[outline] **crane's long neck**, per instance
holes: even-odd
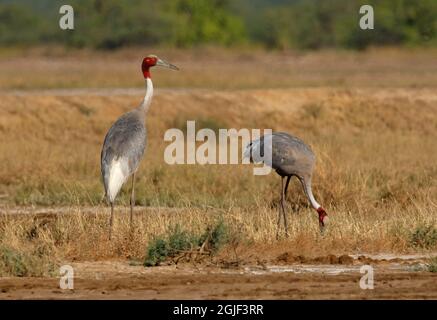
[[[140,108],[144,115],[148,112],[152,99],[154,90],[152,81],[150,77],[146,77],[145,79],[146,87],[146,93],[144,97],[144,99],[141,105],[140,104]]]
[[[312,192],[311,182],[311,178],[307,179],[300,179],[301,182],[303,186],[305,192],[313,208],[317,210],[322,207],[320,205],[317,201],[316,201]]]

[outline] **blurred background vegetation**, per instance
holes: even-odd
[[[203,45],[209,45],[230,47],[239,46],[258,46],[275,49],[301,49],[342,48],[363,49],[370,46],[390,45],[397,46],[437,46],[437,0],[251,0],[70,0],[0,0],[0,46],[58,44],[79,48],[111,49],[133,45],[156,45],[187,48]],[[75,11],[75,31],[62,31],[57,24],[60,18],[59,9],[62,4],[71,4]],[[373,5],[375,12],[375,29],[370,32],[359,29],[359,7],[364,4]]]

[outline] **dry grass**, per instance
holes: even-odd
[[[221,215],[239,238],[239,252],[247,257],[264,257],[267,250],[272,257],[284,250],[306,255],[335,253],[395,251],[400,252],[423,250],[410,244],[411,234],[422,225],[435,226],[437,221],[436,196],[436,123],[434,117],[436,96],[432,91],[423,89],[389,90],[295,89],[284,90],[229,92],[193,91],[158,94],[148,117],[149,151],[140,169],[137,184],[137,204],[165,208],[149,210],[138,215],[134,235],[129,234],[127,208],[119,210],[114,241],[107,241],[107,208],[100,207],[97,215],[82,214],[80,206],[98,204],[102,194],[99,173],[99,155],[101,143],[106,130],[117,116],[137,103],[139,97],[118,95],[109,97],[85,94],[78,96],[3,95],[1,100],[0,133],[1,190],[3,206],[25,205],[78,205],[71,215],[65,215],[45,223],[29,236],[29,232],[41,223],[29,216],[1,219],[0,243],[21,251],[35,252],[41,246],[48,246],[51,258],[86,260],[129,257],[140,260],[145,255],[147,244],[154,236],[166,233],[169,227],[178,224],[191,231],[199,233],[214,219]],[[316,214],[310,209],[298,183],[295,180],[289,193],[290,239],[277,243],[275,239],[279,178],[274,174],[267,176],[253,176],[251,166],[169,166],[163,162],[163,131],[186,119],[200,118],[234,127],[264,127],[292,132],[309,142],[318,156],[314,185],[316,197],[327,209],[332,220],[329,230],[323,238],[318,232]],[[124,188],[119,198],[121,204],[128,206],[128,188]],[[164,207],[179,207],[173,212]]]
[[[415,204],[435,203],[436,147],[435,94],[427,89],[394,90],[291,89],[235,92],[191,91],[157,93],[147,120],[149,147],[138,176],[138,205],[182,207],[189,206],[227,208],[233,206],[249,206],[260,198],[274,205],[278,193],[279,179],[275,174],[268,177],[253,176],[251,166],[202,166],[184,165],[169,166],[163,162],[163,151],[168,144],[162,140],[165,130],[185,120],[204,119],[237,128],[267,128],[292,132],[312,145],[318,157],[314,183],[315,192],[320,202],[326,206],[344,205],[350,209],[356,211],[398,203],[407,207]],[[139,97],[118,95],[114,96],[81,95],[77,96],[3,95],[0,104],[0,163],[0,191],[3,203],[20,205],[71,205],[98,204],[102,196],[99,159],[101,146],[106,130],[119,115],[138,103]],[[298,209],[307,205],[299,186],[295,181],[290,196]],[[120,196],[121,203],[128,204],[127,189]]]
[[[252,208],[231,208],[226,210],[191,208],[184,208],[176,210],[164,209],[154,209],[140,210],[135,217],[135,226],[132,231],[129,226],[127,208],[118,208],[112,241],[108,241],[108,215],[103,213],[107,209],[99,208],[101,213],[95,214],[83,213],[80,208],[72,209],[70,214],[62,214],[55,218],[37,218],[36,216],[6,217],[0,218],[1,244],[29,256],[43,248],[44,261],[48,260],[54,263],[62,261],[91,261],[113,259],[143,260],[149,243],[156,237],[164,235],[177,225],[192,234],[199,235],[221,218],[230,230],[230,235],[235,239],[232,245],[236,247],[240,260],[249,263],[261,260],[274,261],[277,256],[286,251],[294,255],[313,256],[323,256],[329,254],[360,253],[365,252],[413,252],[418,250],[408,242],[414,230],[422,225],[435,225],[436,221],[435,209],[426,207],[405,209],[400,206],[392,207],[390,211],[385,209],[375,210],[371,213],[355,214],[344,208],[333,210],[330,225],[323,235],[319,233],[315,213],[308,208],[290,215],[290,238],[276,241],[276,223],[277,211],[261,206]],[[233,259],[233,252],[225,250],[218,258]]]
[[[218,48],[201,48],[191,51],[160,48],[139,48],[123,49],[112,52],[92,52],[84,50],[65,49],[50,47],[35,49],[0,49],[0,88],[10,89],[133,87],[142,86],[140,64],[143,57],[150,53],[155,53],[179,66],[182,71],[178,74],[168,71],[154,71],[153,75],[160,87],[233,89],[254,88],[277,88],[319,86],[342,87],[437,87],[437,68],[435,61],[437,51],[433,49],[413,49],[409,50],[389,49],[371,49],[364,52],[344,51],[296,52],[269,52],[253,49],[231,51]]]
[[[167,232],[170,226],[177,224],[198,234],[216,218],[222,216],[239,240],[238,251],[247,260],[274,256],[286,250],[296,254],[319,255],[334,253],[435,250],[435,245],[425,249],[411,245],[411,234],[424,226],[435,227],[437,222],[437,95],[432,87],[436,85],[434,67],[427,62],[427,53],[417,55],[395,52],[394,57],[402,57],[398,70],[412,73],[402,77],[394,69],[378,78],[367,71],[358,72],[362,65],[347,59],[338,72],[344,76],[350,88],[308,88],[226,91],[200,90],[158,90],[147,120],[149,145],[147,155],[142,163],[137,180],[137,204],[152,207],[138,214],[133,235],[129,233],[127,209],[119,209],[113,242],[107,240],[107,216],[105,207],[98,207],[97,214],[86,214],[81,207],[99,205],[102,194],[99,169],[100,149],[106,130],[119,115],[137,105],[141,98],[141,92],[114,93],[110,90],[90,92],[3,92],[0,101],[0,202],[5,212],[10,207],[25,205],[42,206],[73,206],[72,214],[44,221],[28,215],[18,218],[0,216],[0,245],[32,256],[41,251],[42,262],[48,255],[51,261],[120,258],[143,258],[148,243],[153,237]],[[275,240],[279,179],[274,173],[269,176],[253,176],[251,166],[186,165],[170,166],[164,163],[163,154],[166,143],[162,140],[165,130],[174,126],[181,127],[186,120],[198,120],[213,127],[242,128],[268,128],[287,131],[301,137],[311,145],[318,157],[314,181],[314,193],[330,214],[331,224],[323,238],[318,232],[316,214],[309,208],[299,184],[294,180],[289,192],[290,238],[279,242]],[[328,66],[342,58],[332,58],[329,63],[314,63],[317,53],[292,60],[291,67],[301,64],[301,78],[277,74],[285,86],[321,75],[311,84],[322,85],[331,81],[333,76]],[[111,65],[107,79],[102,82],[102,86],[127,86],[140,83],[138,72],[129,64],[130,71],[123,71],[124,63]],[[171,73],[156,72],[155,85],[196,86],[196,73]],[[74,74],[62,80],[55,71],[46,81],[37,62],[29,87],[52,87],[58,80],[60,86],[73,86]],[[78,86],[98,85],[104,74],[98,65],[106,65],[103,58],[93,70],[95,77],[89,77],[86,63],[77,65]],[[249,87],[261,81],[257,77],[246,78],[247,59],[242,59],[241,73],[235,75],[236,87]],[[225,87],[223,79],[228,79],[226,66],[216,79],[204,72],[202,86]],[[388,55],[381,57],[372,52],[352,54],[367,57],[371,70],[390,60]],[[16,88],[22,73],[6,75],[2,71],[0,81],[5,87]],[[119,197],[119,204],[127,207],[129,190],[125,187]],[[370,86],[396,86],[392,88],[351,88],[362,84]],[[274,86],[280,82],[267,75],[267,84]],[[324,66],[326,72],[318,72],[316,66]],[[2,70],[9,68],[3,60],[0,64]],[[281,56],[277,55],[252,59],[267,59]],[[394,88],[414,85],[418,88]],[[230,59],[224,54],[219,59]],[[118,57],[115,53],[108,61]]]

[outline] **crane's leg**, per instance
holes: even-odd
[[[114,206],[113,202],[110,203],[111,207],[110,223],[109,228],[109,240],[111,240],[112,234],[113,225],[114,211]]]
[[[286,197],[287,192],[290,180],[292,176],[287,176],[287,179],[285,187],[284,196]]]
[[[288,237],[288,230],[287,219],[285,209],[285,205],[284,207],[285,201],[285,191],[283,187],[284,178],[282,178],[281,183],[281,205],[284,222],[284,226],[285,232],[286,237]],[[289,182],[289,179],[287,179],[287,182]],[[288,183],[287,184],[288,186]]]
[[[135,203],[135,173],[133,173],[132,178],[131,196],[130,203],[130,226],[132,229],[133,223],[133,210]]]
[[[278,212],[277,227],[276,240],[279,240],[279,232],[280,228],[281,216],[281,212],[279,208],[278,207]]]
[[[287,176],[287,180],[286,182],[284,194],[284,203],[286,200],[286,196],[289,184],[290,181],[293,175],[289,175],[291,176]]]
[[[279,240],[280,223],[281,221],[281,210],[278,206],[278,211],[277,228],[276,239]],[[281,177],[281,193],[282,195],[283,183],[283,177]]]
[[[279,237],[279,231],[280,229],[281,213],[284,219],[285,233],[288,238],[288,232],[287,221],[284,206],[285,199],[284,186],[284,177],[281,177],[281,193],[280,208],[278,208],[278,213],[277,228],[277,232],[276,237],[278,241]],[[289,182],[289,180],[286,181]]]

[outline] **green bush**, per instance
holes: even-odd
[[[0,247],[0,268],[3,274],[11,275],[20,277],[28,275],[28,267],[26,262],[27,258],[26,256],[10,248],[6,247]]]
[[[430,261],[427,265],[428,271],[430,272],[437,273],[437,257],[435,257],[430,260]]]
[[[437,0],[370,0],[365,3],[373,6],[375,17],[375,30],[360,30],[358,22],[360,18],[359,9],[364,1],[352,0],[273,0],[164,0],[160,1],[148,0],[77,0],[72,3],[75,15],[75,31],[63,31],[56,24],[60,16],[58,10],[64,2],[59,0],[20,1],[0,0],[0,45],[20,44],[59,43],[77,47],[90,47],[104,49],[111,49],[132,45],[165,45],[181,47],[190,47],[207,44],[224,46],[239,45],[248,43],[261,44],[267,47],[283,49],[292,48],[313,49],[337,47],[363,49],[370,46],[385,45],[432,45],[437,46]]]
[[[166,240],[161,238],[155,238],[149,245],[148,249],[147,256],[144,263],[145,266],[153,266],[157,265],[161,262],[165,261],[168,255],[168,246]]]
[[[432,225],[423,225],[419,226],[411,233],[410,238],[410,244],[415,247],[418,247],[428,249],[435,247],[437,244],[437,229]]]
[[[180,47],[187,47],[200,44],[211,44],[229,45],[241,42],[245,39],[245,30],[241,18],[234,15],[229,11],[226,1],[220,0],[212,0],[208,1],[200,0],[175,0],[173,1],[168,1],[170,10],[173,14],[175,29],[173,36],[176,45]]]
[[[225,224],[221,218],[215,225],[209,233],[208,229],[202,236],[201,239],[207,239],[207,238],[209,234],[208,245],[214,253],[216,252],[229,241],[229,232],[228,228]],[[206,240],[203,240],[202,243]]]
[[[216,224],[206,229],[206,231],[199,236],[183,230],[177,225],[169,229],[168,235],[164,236],[159,236],[150,242],[144,262],[144,266],[155,266],[186,251],[190,251],[194,252],[198,251],[202,248],[209,251],[212,254],[217,253],[220,248],[227,244],[229,238],[228,233],[228,229],[223,220],[219,220]]]
[[[176,227],[172,229],[168,238],[168,249],[169,247],[168,254],[170,256],[174,256],[182,251],[190,249],[192,245],[195,245],[197,241],[196,237],[181,229],[179,225],[176,225]]]
[[[22,252],[6,246],[0,246],[0,276],[15,276],[19,277],[52,275],[55,269],[55,264],[52,260],[51,252],[44,247],[36,247],[32,252]]]
[[[182,251],[190,249],[192,246],[197,244],[197,238],[185,231],[181,230],[180,226],[176,225],[173,229],[172,227],[167,237],[157,237],[149,244],[146,258],[144,264],[146,266],[153,266],[158,265],[162,262],[164,262],[167,258],[175,256]]]

